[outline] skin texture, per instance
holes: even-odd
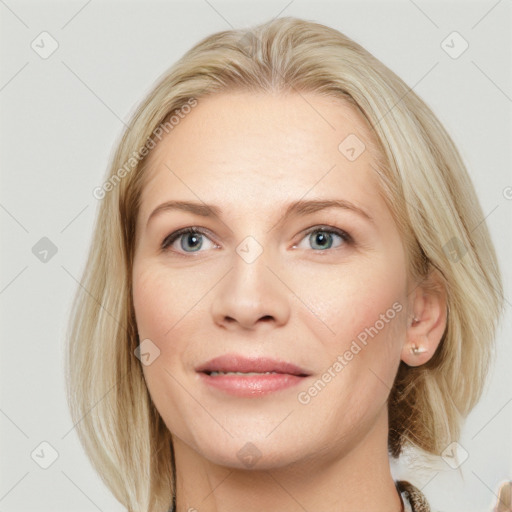
[[[153,149],[137,221],[137,236],[133,272],[133,299],[140,340],[148,338],[160,349],[160,356],[143,368],[150,395],[173,437],[176,454],[178,510],[219,511],[303,510],[399,512],[400,503],[390,471],[387,450],[388,420],[386,402],[401,358],[409,365],[423,364],[433,355],[446,325],[445,298],[407,280],[404,247],[395,223],[381,195],[369,145],[371,134],[359,114],[342,100],[314,94],[260,94],[239,92],[206,97]],[[259,397],[235,397],[210,388],[200,381],[196,366],[225,353],[270,357],[296,364],[312,374],[299,385]],[[298,393],[309,389],[349,348],[358,335],[381,319],[394,304],[401,310],[371,337],[323,389],[306,404],[299,402]],[[373,220],[347,209],[332,208],[283,220],[285,205],[300,199],[344,199],[364,210]],[[169,200],[197,201],[218,206],[222,212],[220,220],[181,211],[165,211],[146,221],[157,206]],[[192,225],[206,231],[200,248],[185,234],[164,251],[160,244],[170,233]],[[368,148],[352,162],[337,147],[350,134],[355,134]],[[248,235],[257,240],[263,252],[249,265],[236,250]],[[326,242],[305,231],[316,226],[343,229],[354,239],[347,242],[331,231]],[[237,454],[245,445],[256,454],[257,462],[250,468]],[[427,349],[416,356],[409,349],[413,343]]]

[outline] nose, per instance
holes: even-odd
[[[233,257],[233,267],[215,289],[215,293],[212,305],[212,315],[216,324],[228,330],[242,329],[247,330],[253,330],[258,329],[260,325],[272,325],[274,328],[285,324],[288,320],[290,315],[289,292],[280,273],[278,264],[264,251],[255,261],[248,262],[235,253]]]

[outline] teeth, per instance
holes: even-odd
[[[210,371],[210,376],[227,375],[240,375],[247,376],[256,375],[273,374],[278,373],[273,371],[258,373],[260,372],[250,372],[246,373],[242,372],[224,372],[220,371],[220,372],[216,371],[212,371],[211,373]]]

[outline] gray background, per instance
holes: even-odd
[[[64,391],[63,353],[70,303],[85,262],[98,202],[91,191],[101,183],[115,143],[132,111],[162,73],[200,38],[220,30],[249,26],[277,16],[292,15],[331,25],[356,40],[391,68],[431,106],[456,141],[474,181],[499,255],[506,285],[506,314],[498,335],[498,355],[483,398],[467,420],[460,443],[470,456],[455,470],[441,459],[429,470],[412,471],[402,462],[392,467],[396,477],[406,477],[421,488],[437,511],[490,512],[499,481],[512,478],[511,287],[510,277],[512,204],[511,141],[512,80],[511,73],[511,0],[469,1],[321,2],[317,1],[223,2],[218,0],[181,2],[134,2],[108,1],[26,2],[0,0],[1,46],[0,94],[1,116],[1,178],[0,201],[1,244],[0,302],[1,306],[0,511],[123,511],[93,470],[81,448],[67,410]],[[450,57],[440,44],[455,30],[469,43],[469,48],[457,58]],[[60,45],[53,54],[44,60],[30,45],[46,30]],[[32,251],[42,237],[47,237],[58,251],[42,262]],[[46,470],[39,466],[52,463],[52,448],[39,443],[46,441],[59,456]],[[456,40],[452,53],[462,48]]]

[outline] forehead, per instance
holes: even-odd
[[[266,93],[229,92],[198,99],[198,105],[173,128],[158,144],[149,155],[143,189],[140,214],[147,218],[152,208],[161,202],[171,199],[193,199],[227,206],[244,206],[247,213],[282,203],[300,199],[306,195],[313,197],[335,196],[361,202],[376,201],[377,183],[375,172],[375,142],[363,117],[355,108],[342,99],[311,93],[270,94]]]

